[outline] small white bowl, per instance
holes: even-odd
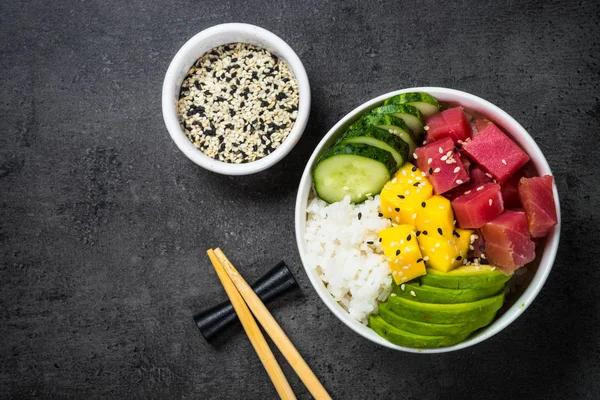
[[[302,63],[297,55],[287,43],[274,34],[262,28],[250,24],[234,23],[229,23],[214,26],[198,33],[184,44],[174,57],[167,71],[163,85],[162,96],[162,108],[164,120],[170,135],[180,150],[192,161],[203,168],[225,175],[245,175],[255,173],[266,169],[277,163],[296,145],[303,133],[309,116],[311,96],[308,78]],[[252,162],[240,164],[225,163],[209,157],[191,143],[180,126],[177,113],[177,106],[181,85],[189,70],[197,59],[211,49],[230,43],[245,43],[266,49],[289,64],[298,84],[299,96],[298,116],[288,136],[277,149],[265,157]]]
[[[376,343],[396,350],[419,353],[440,353],[463,349],[488,339],[509,325],[532,303],[544,284],[551,270],[558,249],[560,234],[560,210],[558,193],[555,184],[553,189],[559,223],[547,236],[544,246],[536,250],[543,253],[535,259],[540,261],[531,282],[510,300],[512,305],[496,318],[493,323],[459,344],[435,349],[418,349],[399,346],[392,344],[364,325],[352,318],[331,296],[307,257],[304,237],[306,222],[306,209],[308,197],[312,186],[312,170],[319,156],[334,143],[348,125],[356,120],[362,113],[378,106],[386,99],[397,94],[411,92],[427,92],[442,102],[457,103],[469,109],[482,114],[502,127],[527,152],[540,175],[552,174],[549,166],[543,154],[533,139],[519,123],[500,108],[485,100],[473,95],[457,90],[435,87],[419,87],[400,90],[384,94],[361,105],[342,118],[324,137],[316,148],[308,162],[301,179],[296,201],[295,216],[295,227],[298,249],[306,272],[311,283],[323,301],[340,320],[357,333]]]

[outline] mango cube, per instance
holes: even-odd
[[[427,234],[421,233],[418,238],[420,249],[426,259],[427,266],[443,272],[447,272],[462,265],[464,259],[467,255],[470,239],[471,231],[462,229],[457,229],[447,234],[441,235],[437,232],[427,232]]]
[[[398,225],[382,230],[378,232],[382,248],[386,257],[395,282],[400,284],[413,279],[419,276],[426,274],[425,264],[417,240],[414,226],[410,225]]]
[[[443,235],[451,236],[454,226],[454,216],[450,200],[440,195],[435,195],[420,204],[421,209],[417,212],[416,225],[417,230],[431,234],[440,232]]]
[[[405,163],[396,173],[391,181],[386,184],[380,193],[381,207],[381,211],[384,216],[391,219],[395,224],[406,224],[414,226],[417,214],[421,207],[421,203],[432,196],[433,188],[427,179],[415,166],[409,163]]]

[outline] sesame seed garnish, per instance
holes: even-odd
[[[403,176],[407,176],[406,170],[402,170],[402,174]]]
[[[406,277],[402,277],[401,280],[403,282],[409,279]]]
[[[435,173],[439,173],[441,170],[439,167],[435,169],[434,172]]]
[[[395,184],[397,182],[397,178],[393,178],[391,182],[393,183],[391,184]]]
[[[407,241],[410,241],[412,237],[410,233],[406,238]]]
[[[392,212],[392,209],[389,205],[387,209],[388,209],[388,212]]]
[[[459,185],[463,184],[463,181],[459,179],[458,180],[457,178],[456,183]]]
[[[495,265],[494,267],[491,267],[491,271],[495,271],[496,269]]]
[[[423,261],[423,258],[420,258],[416,260],[416,263],[419,263]]]
[[[427,142],[425,139],[422,143],[423,146],[427,144]]]
[[[395,297],[398,295],[395,293],[391,293],[390,295],[391,297]],[[394,271],[393,275],[396,275],[396,271]]]
[[[413,157],[415,160],[418,159],[417,154],[415,153],[413,153]]]
[[[426,202],[424,201],[422,202],[421,203],[421,207],[424,208],[426,207]]]
[[[366,243],[370,245],[374,244],[374,242],[372,241],[367,241]]]
[[[400,219],[399,216],[396,216],[395,219],[396,223],[400,223]]]
[[[199,58],[189,70],[181,86],[178,104],[179,121],[186,135],[192,144],[209,157],[223,162],[237,164],[255,161],[268,155],[277,149],[290,133],[297,117],[299,100],[298,85],[287,62],[278,58],[265,49],[242,43],[236,43],[217,47],[209,51]]]
[[[421,231],[417,230],[415,234],[416,234],[417,238],[421,233]]]
[[[460,167],[458,165],[453,171],[453,173],[458,173],[460,171]]]
[[[480,256],[482,259],[486,259],[487,258],[485,254],[482,253]]]
[[[487,173],[484,174],[489,178],[492,179],[493,177],[491,174]]]
[[[394,210],[397,212],[401,211],[400,210],[400,208],[396,207]]]
[[[405,196],[400,194],[396,196],[401,199],[405,199]]]
[[[437,232],[441,235],[443,235],[443,232],[441,228],[437,228]]]
[[[402,284],[400,287],[403,292],[405,289],[405,284]]]
[[[480,251],[481,252],[485,252],[485,247],[483,245],[479,245],[478,248]]]
[[[417,182],[412,185],[415,187],[419,187],[420,186],[420,182]]]
[[[424,235],[428,235],[428,234],[427,230],[423,230],[422,233]]]
[[[362,217],[362,213],[360,211],[358,214],[358,220],[361,220]]]
[[[417,171],[417,167],[415,166],[412,167],[412,172],[416,172]]]
[[[490,198],[488,202],[489,206],[492,206],[493,202],[494,201]]]
[[[441,205],[440,204],[439,209],[445,209],[445,206]]]
[[[507,163],[505,159],[502,159],[502,163],[505,165],[507,165]]]
[[[425,125],[423,129],[426,131],[428,131],[430,129],[428,125]]]
[[[383,214],[382,213],[378,213],[378,217],[381,217],[379,218],[383,217]]]
[[[439,147],[438,150],[440,154],[443,154],[443,151],[442,147]]]
[[[462,258],[460,255],[456,257],[456,261],[460,261]]]
[[[481,191],[484,187],[485,186],[479,186],[479,188],[478,186],[476,190],[478,191]]]
[[[433,160],[431,159],[433,158],[428,158],[427,163],[427,164],[431,164]]]
[[[471,193],[471,190],[468,190],[463,193],[466,195],[467,195]]]
[[[433,173],[433,169],[431,168],[430,167],[428,173],[429,171],[429,175],[432,175]]]
[[[398,249],[397,249],[395,254],[396,256],[400,255],[401,251]]]
[[[382,238],[380,238],[378,240],[380,244],[382,242]]]
[[[410,179],[406,182],[409,184],[412,184],[414,181]]]
[[[460,238],[461,237],[459,233],[455,230],[453,230],[453,235],[457,237],[458,238]]]
[[[417,215],[418,214],[414,213],[412,215],[412,219],[416,219]]]
[[[441,157],[440,160],[442,161],[446,161],[448,158],[449,157],[445,155]]]
[[[416,297],[416,293],[412,290],[410,292],[411,296]]]
[[[405,190],[405,195],[408,195],[406,196],[410,195],[410,191],[409,190]]]

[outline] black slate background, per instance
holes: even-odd
[[[334,398],[473,399],[600,399],[599,217],[598,124],[600,117],[600,4],[595,1],[463,1],[459,2],[307,1],[71,1],[1,2],[0,17],[0,398],[273,398],[277,395],[244,334],[237,334],[216,348],[206,344],[191,321],[191,314],[226,297],[204,253],[207,248],[220,245],[250,281],[279,259],[287,260],[302,286],[302,294],[278,301],[272,311]],[[457,88],[485,98],[505,109],[528,129],[547,156],[559,187],[563,216],[562,240],[553,272],[536,301],[515,323],[492,339],[460,352],[437,355],[404,354],[379,347],[356,335],[335,318],[316,296],[302,269],[295,245],[293,205],[303,166],[317,142],[342,115],[368,99],[398,88],[429,85]],[[160,99],[162,81],[168,65],[179,46],[198,31],[221,22],[247,22],[262,26],[281,36],[297,51],[307,70],[312,88],[313,111],[303,139],[286,159],[267,172],[248,177],[223,177],[204,171],[183,157],[170,139],[162,121]],[[300,399],[310,397],[287,364],[283,367]]]

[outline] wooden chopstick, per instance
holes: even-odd
[[[228,296],[243,327],[246,332],[249,339],[274,385],[279,395],[283,399],[297,399],[266,341],[260,329],[243,299],[224,268],[224,267],[211,248],[207,253]]]
[[[329,395],[318,379],[268,310],[256,294],[230,262],[221,250],[218,247],[214,252],[218,258],[237,289],[256,318],[276,345],[315,399],[332,399]]]

